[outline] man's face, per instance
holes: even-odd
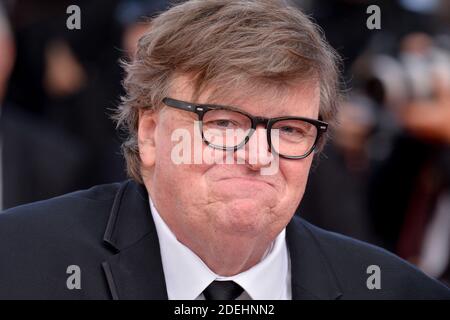
[[[172,141],[172,134],[178,130],[183,129],[196,139],[201,139],[194,124],[199,117],[194,113],[164,106],[160,111],[153,113],[147,111],[141,114],[139,125],[139,144],[144,182],[158,210],[165,221],[180,240],[198,236],[198,239],[214,239],[223,235],[253,238],[260,237],[271,239],[275,238],[291,219],[303,195],[312,160],[313,154],[302,160],[277,159],[279,166],[272,175],[261,175],[261,169],[271,166],[276,157],[269,152],[264,128],[258,128],[251,138],[257,140],[260,147],[256,155],[257,161],[250,163],[248,153],[215,150],[200,141],[203,153],[213,158],[219,153],[232,152],[235,160],[233,164],[208,163],[194,164],[176,164],[173,160],[173,149],[180,141]],[[196,103],[211,103],[233,106],[253,115],[269,118],[285,116],[298,116],[317,119],[319,108],[319,90],[317,85],[299,85],[281,98],[274,98],[273,92],[266,91],[257,96],[245,96],[245,90],[220,101],[210,101],[208,91],[202,94]],[[173,81],[169,97],[174,99],[192,102],[193,90],[187,77],[179,77]]]

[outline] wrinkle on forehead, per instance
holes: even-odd
[[[318,107],[320,102],[320,90],[318,81],[313,78],[306,80],[298,80],[294,82],[282,84],[276,83],[265,83],[261,81],[255,81],[251,83],[237,79],[226,84],[218,86],[211,85],[200,92],[196,92],[192,84],[193,80],[191,76],[186,75],[182,75],[174,78],[170,92],[191,102],[205,104],[205,103],[229,106],[240,108],[247,106],[251,101],[251,105],[258,106],[258,110],[261,114],[253,114],[261,116],[301,115],[305,108],[311,108]],[[298,102],[298,110],[293,110],[284,106],[291,104],[295,98]],[[276,105],[277,110],[274,109]]]

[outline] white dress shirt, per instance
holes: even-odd
[[[290,262],[285,236],[285,229],[280,233],[268,249],[260,262],[246,271],[230,277],[223,277],[216,274],[190,249],[177,240],[175,236],[160,216],[151,199],[150,200],[151,213],[156,227],[159,240],[162,261],[168,297],[171,300],[204,300],[203,291],[214,280],[223,281],[232,280],[241,286],[245,290],[236,300],[290,300],[292,296],[291,289]]]

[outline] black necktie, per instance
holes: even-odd
[[[234,300],[243,292],[243,288],[233,281],[213,281],[203,292],[206,300]]]

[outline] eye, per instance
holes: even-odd
[[[304,130],[301,128],[294,127],[290,126],[283,126],[279,128],[281,134],[291,135],[299,137],[302,136],[306,135],[305,134]]]
[[[237,126],[237,123],[233,121],[226,119],[219,119],[217,120],[216,120],[208,122],[208,125],[213,126],[220,128],[232,128]]]
[[[226,130],[246,129],[251,127],[251,120],[243,114],[233,111],[220,109],[218,110],[210,110],[204,115],[203,122],[205,128],[213,129]]]

